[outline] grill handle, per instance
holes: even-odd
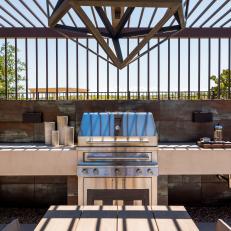
[[[90,144],[99,143],[149,143],[149,140],[139,139],[141,140],[126,141],[128,140],[118,140],[120,141],[116,140],[107,141],[103,140],[88,140],[87,143],[92,143]]]
[[[112,156],[106,157],[89,156],[88,155],[87,160],[97,161],[110,160],[123,160],[130,161],[128,160],[139,161],[148,161],[150,160],[149,156],[137,157],[137,156],[121,157],[110,157]]]

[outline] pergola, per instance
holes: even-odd
[[[140,60],[143,56],[147,56],[147,88],[145,99],[151,99],[150,74],[150,52],[156,48],[157,52],[158,71],[157,76],[157,89],[156,98],[161,100],[160,78],[160,44],[168,43],[167,61],[168,76],[167,85],[167,99],[171,99],[170,78],[170,64],[171,39],[178,39],[178,89],[176,98],[181,98],[180,82],[181,78],[180,68],[181,62],[180,52],[181,48],[181,39],[188,39],[188,78],[188,89],[186,98],[191,99],[190,78],[190,51],[191,39],[198,39],[198,84],[197,97],[201,97],[200,81],[201,39],[208,39],[208,93],[206,97],[211,98],[210,86],[211,54],[211,39],[218,39],[218,55],[217,62],[219,75],[221,70],[221,39],[228,39],[228,69],[230,69],[231,4],[230,0],[221,1],[211,0],[207,1],[195,0],[164,0],[160,1],[154,0],[107,1],[91,0],[47,0],[42,1],[30,0],[26,2],[22,0],[3,0],[0,6],[0,37],[5,39],[5,53],[7,53],[7,39],[14,39],[16,49],[18,39],[25,39],[26,87],[25,99],[28,99],[28,39],[35,39],[35,46],[36,58],[38,54],[38,39],[46,39],[46,99],[49,99],[48,72],[48,60],[47,56],[49,48],[48,40],[56,38],[56,52],[59,39],[66,39],[66,66],[66,99],[70,99],[68,78],[70,70],[68,68],[68,41],[72,40],[76,43],[77,55],[79,46],[86,49],[86,95],[86,99],[90,99],[89,82],[89,53],[97,56],[96,74],[97,82],[96,98],[100,98],[99,84],[100,80],[99,63],[100,58],[107,63],[107,90],[105,100],[110,98],[109,66],[117,66],[117,85],[116,98],[120,99],[119,80],[119,69],[127,68],[127,90],[125,98],[130,100],[131,94],[129,87],[130,75],[129,66],[137,62],[137,98],[141,98],[140,81]],[[17,48],[15,54],[15,99],[18,99],[17,84]],[[77,100],[79,96],[79,74],[76,70],[76,88]],[[97,42],[96,49],[90,48],[88,40],[94,38]],[[138,43],[132,51],[129,47],[130,41],[135,39]],[[56,99],[58,99],[58,68],[56,68]],[[39,89],[38,78],[38,63],[36,60],[36,89]],[[120,40],[126,40],[126,51],[122,51]],[[218,99],[221,93],[219,76],[218,90]],[[6,86],[5,93],[6,99],[10,99]],[[5,70],[7,70],[7,55],[5,55]],[[58,51],[55,56],[57,67],[58,65]],[[230,98],[230,86],[227,93],[227,98]],[[156,44],[151,44],[151,39],[156,39]],[[5,82],[7,87],[7,74],[5,74]],[[100,46],[104,53],[98,51]],[[78,70],[78,62],[75,66]],[[40,99],[38,93],[36,99]],[[83,38],[86,42],[82,43]]]

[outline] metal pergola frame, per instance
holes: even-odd
[[[114,64],[109,56],[104,56],[99,53],[99,44],[97,43],[96,52],[89,47],[88,40],[94,37],[89,32],[89,28],[78,25],[75,19],[77,12],[73,12],[65,11],[69,19],[73,25],[71,26],[67,24],[65,19],[59,18],[60,23],[53,28],[47,27],[47,23],[39,16],[43,15],[48,22],[50,18],[58,9],[61,4],[65,4],[66,0],[58,0],[56,5],[49,0],[46,0],[47,4],[45,9],[39,1],[31,0],[37,8],[36,11],[29,5],[25,4],[23,0],[18,0],[34,20],[21,12],[19,8],[15,7],[10,0],[4,0],[8,7],[0,4],[0,37],[5,39],[5,43],[7,46],[7,40],[13,38],[17,48],[17,39],[21,38],[25,38],[25,49],[26,65],[28,61],[28,39],[35,38],[36,54],[38,54],[38,39],[46,38],[46,59],[48,54],[48,39],[56,38],[56,88],[58,89],[58,40],[66,38],[66,47],[68,47],[68,38],[76,43],[76,55],[80,46],[85,48],[87,53],[86,58],[86,62],[87,70],[86,74],[87,86],[87,100],[89,97],[89,70],[89,52],[97,56],[97,100],[100,96],[99,87],[99,58],[107,62],[107,72],[109,76],[109,66]],[[180,21],[177,15],[168,20],[165,26],[156,31],[150,38],[155,38],[161,43],[151,46],[149,40],[147,40],[147,48],[143,53],[138,50],[138,55],[131,60],[127,60],[126,65],[137,60],[137,67],[138,77],[137,81],[138,87],[138,100],[140,97],[140,57],[147,55],[148,80],[147,85],[148,92],[147,99],[150,99],[150,57],[149,53],[152,49],[157,48],[158,60],[158,68],[160,61],[160,45],[167,40],[168,46],[168,99],[170,99],[170,48],[171,46],[170,39],[178,39],[178,53],[180,50],[180,39],[188,39],[188,63],[190,64],[190,55],[191,39],[198,39],[198,54],[200,54],[200,49],[201,39],[208,39],[209,53],[208,71],[211,67],[211,39],[218,39],[218,63],[220,63],[221,55],[221,39],[229,39],[229,58],[228,62],[230,70],[230,48],[231,28],[226,26],[231,22],[231,17],[226,19],[231,13],[231,9],[227,10],[224,14],[220,14],[227,6],[231,0],[226,0],[206,18],[199,25],[198,22],[205,12],[212,8],[216,2],[215,0],[210,0],[209,4],[203,8],[194,20],[184,29],[176,25],[176,21]],[[153,12],[145,28],[141,25],[145,12],[145,7],[150,7],[151,0],[147,0],[142,4],[136,27],[132,27],[130,21],[131,15],[137,5],[137,0],[135,6],[132,0],[124,3],[127,8],[125,12],[124,17],[121,23],[114,32],[110,31],[110,26],[105,17],[109,17],[107,7],[109,4],[115,6],[120,6],[125,1],[102,1],[92,1],[78,0],[80,5],[86,5],[90,6],[93,17],[93,22],[95,27],[106,40],[107,45],[115,32],[118,39],[127,39],[127,54],[129,54],[129,40],[136,38],[138,42],[148,33],[152,30],[152,24],[157,14],[157,8],[153,8]],[[193,16],[202,3],[201,0],[196,1],[196,3],[189,8],[190,0],[185,0],[183,4],[185,11],[185,17],[188,19]],[[180,55],[178,55],[178,91],[177,96],[180,100],[181,95],[180,86]],[[160,74],[158,69],[158,84],[157,99],[161,99],[160,82]],[[199,59],[198,74],[198,98],[200,98],[200,61]],[[129,64],[127,67],[127,98],[129,98]],[[190,65],[188,71],[188,99],[190,99]],[[26,99],[28,99],[28,71],[26,67]],[[38,89],[38,62],[36,57],[36,89]],[[119,100],[119,72],[117,68],[117,97]],[[77,100],[79,96],[78,88],[79,84],[78,76],[80,74],[77,72],[76,80]],[[46,60],[46,87],[48,91],[48,65]],[[66,99],[68,99],[68,80],[69,72],[68,67],[66,71],[67,84]],[[109,99],[109,77],[107,77],[107,99]],[[211,96],[209,78],[208,80],[208,98]],[[87,42],[83,45],[79,40],[85,38]],[[220,79],[219,81],[218,97],[220,97]],[[16,82],[15,88],[16,90],[16,100],[17,98],[17,81]],[[104,27],[100,26],[99,17],[102,22]],[[7,71],[7,58],[4,65]],[[7,74],[4,79],[7,86]],[[227,95],[230,99],[230,87]],[[66,63],[68,64],[68,48]],[[58,99],[58,90],[56,92],[56,99]],[[120,56],[119,48],[116,55]],[[168,2],[177,2],[178,0],[167,1]],[[36,94],[36,99],[39,99],[39,94]],[[46,99],[48,99],[48,92],[46,92]],[[17,51],[15,55],[17,62]],[[119,64],[117,67],[124,67]],[[15,79],[17,80],[17,74],[16,72]],[[7,87],[5,91],[7,97]],[[18,69],[16,63],[15,69]],[[16,14],[12,14],[13,10]]]

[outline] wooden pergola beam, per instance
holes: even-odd
[[[83,27],[76,28],[72,27],[64,28],[67,27],[62,25],[63,28],[55,28],[50,28],[38,27],[34,28],[32,27],[28,28],[16,27],[0,27],[0,38],[59,38],[65,38],[64,34],[70,38],[94,38],[89,32],[87,28]],[[223,28],[186,28],[180,31],[175,35],[171,35],[175,32],[169,31],[167,32],[162,29],[152,37],[154,38],[165,38],[171,36],[171,38],[215,38],[213,39],[220,38],[231,38],[231,28],[225,27]],[[141,27],[138,31],[137,28],[125,28],[121,34],[121,38],[125,38],[132,37],[137,33],[141,38],[148,33],[152,29],[146,28]],[[110,36],[105,28],[98,28],[99,31],[103,36],[108,37]],[[62,32],[62,34],[58,32]]]
[[[111,37],[114,37],[114,30],[111,24],[111,23],[108,18],[102,7],[95,7],[96,10],[104,25],[107,30],[111,35]]]
[[[118,37],[123,29],[125,25],[130,17],[135,8],[133,7],[128,7],[124,13],[118,24],[115,29],[115,37]]]
[[[181,29],[185,28],[186,24],[186,21],[184,15],[183,9],[183,5],[179,6],[179,7],[177,11],[174,15],[177,21],[181,28]]]
[[[167,8],[175,6],[177,4],[181,4],[181,0],[138,0],[74,0],[75,3],[82,6],[102,6],[121,7],[162,7]]]
[[[114,53],[108,45],[102,36],[99,31],[94,25],[81,7],[77,3],[76,5],[76,1],[72,1],[70,2],[73,8],[83,22],[91,33],[92,33],[95,38],[101,46],[102,48],[112,61],[116,66],[120,68],[121,64],[118,59]]]
[[[95,8],[107,30],[110,35],[110,36],[112,39],[116,54],[120,62],[124,61],[123,60],[122,52],[121,49],[120,44],[118,38],[114,38],[115,34],[114,28],[112,26],[106,14],[102,8],[103,7],[95,7]]]
[[[122,64],[122,68],[129,64],[132,60],[137,54],[147,43],[163,26],[177,10],[179,6],[175,6],[167,10],[167,11],[163,17],[156,25],[143,39],[138,45],[138,46],[133,49],[133,50],[127,57],[123,62]]]
[[[69,3],[69,0],[59,0],[57,3],[51,16],[49,17],[48,22],[49,27],[54,27],[62,18],[70,9],[71,7]]]

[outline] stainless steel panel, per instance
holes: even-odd
[[[88,152],[90,153],[86,152],[88,153],[84,153],[84,160],[87,161],[124,161],[122,162],[131,161],[151,161],[151,153],[141,152]]]
[[[95,137],[89,136],[79,136],[78,139],[78,146],[84,146],[82,147],[89,146],[87,147],[96,146],[109,146],[113,147],[118,146],[124,146],[128,147],[132,146],[134,147],[139,146],[143,146],[156,147],[158,144],[158,137],[156,136],[152,136],[148,137],[144,136],[140,137],[134,136],[136,137],[128,136],[120,136],[116,137],[112,136],[93,136]]]
[[[158,165],[156,162],[152,162],[148,164],[144,162],[137,164],[137,161],[136,163],[130,162],[126,163],[126,165],[115,165],[114,163],[96,162],[80,162],[77,167],[77,176],[84,177],[149,177],[158,176]]]

